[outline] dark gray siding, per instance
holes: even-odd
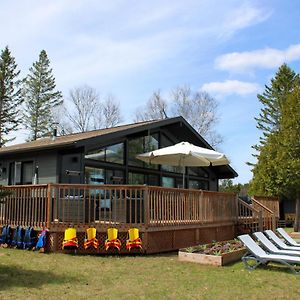
[[[40,154],[37,158],[37,162],[39,167],[39,177],[38,175],[39,180],[38,184],[57,183],[58,183],[57,168],[57,158],[56,154],[52,153],[54,154],[43,154],[45,155]]]
[[[83,171],[82,160],[82,154],[80,153],[73,153],[69,154],[65,154],[61,155],[61,162],[60,179],[60,183],[64,183],[77,184],[85,182],[84,181],[83,176],[84,169]]]
[[[58,176],[57,175],[57,156],[56,152],[49,152],[45,151],[45,153],[33,154],[21,155],[17,155],[13,157],[8,157],[0,161],[1,167],[2,172],[0,172],[0,184],[4,185],[8,185],[9,175],[9,167],[10,163],[17,162],[33,162],[33,170],[32,177],[34,176],[34,172],[38,167],[38,175],[37,179],[39,184],[52,183],[57,183]]]

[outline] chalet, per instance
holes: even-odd
[[[62,251],[65,229],[73,225],[77,231],[79,247],[78,251],[85,253],[108,253],[104,245],[110,229],[117,230],[121,245],[120,253],[128,253],[126,246],[129,229],[138,229],[142,240],[144,253],[154,253],[173,250],[201,243],[234,238],[241,225],[254,231],[265,228],[276,228],[276,215],[268,208],[270,200],[266,199],[265,206],[256,201],[254,207],[242,201],[233,193],[218,193],[218,179],[237,177],[237,173],[229,166],[189,167],[185,170],[185,186],[183,187],[182,169],[165,165],[155,165],[147,164],[137,159],[135,155],[186,141],[204,148],[213,149],[191,126],[183,117],[142,122],[86,132],[45,138],[21,144],[0,148],[0,188],[11,192],[0,205],[0,227],[9,224],[15,231],[20,225],[24,228],[31,226],[37,231],[48,228],[47,251]],[[85,231],[91,227],[96,228],[99,247],[88,251],[84,248]],[[277,212],[278,200],[271,202]]]
[[[192,127],[183,117],[177,117],[168,119],[135,123],[116,127],[60,136],[53,136],[21,144],[0,148],[0,185],[20,185],[58,183],[81,184],[116,184],[143,185],[168,187],[182,187],[182,172],[179,168],[161,165],[150,165],[136,159],[136,155],[142,153],[175,144],[181,141],[187,141],[201,147],[213,149]],[[237,173],[229,166],[220,166],[203,168],[195,167],[186,169],[185,188],[218,191],[218,179],[237,177]]]

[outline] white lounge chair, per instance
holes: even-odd
[[[242,258],[243,263],[247,269],[252,270],[256,269],[260,264],[266,265],[271,262],[279,263],[284,265],[288,267],[294,274],[300,275],[300,268],[299,270],[293,265],[297,264],[300,265],[300,257],[286,255],[270,254],[267,253],[247,234],[238,236],[239,240],[244,244],[248,251]],[[253,265],[249,263],[251,260],[256,263]]]
[[[289,245],[296,247],[300,247],[300,244],[298,243],[292,238],[290,236],[283,228],[278,228],[276,229],[279,234],[284,238]]]
[[[279,247],[280,249],[287,250],[292,250],[299,251],[299,256],[300,254],[300,247],[290,246],[286,244],[271,230],[267,230],[265,231],[264,231],[269,238],[273,241],[275,245]]]
[[[285,255],[289,255],[296,256],[300,257],[300,255],[299,251],[287,250],[278,249],[262,232],[256,232],[253,234],[260,244],[262,244],[268,253],[278,254]]]

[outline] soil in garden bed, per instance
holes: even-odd
[[[216,242],[215,243],[200,245],[195,246],[182,249],[180,249],[181,252],[196,253],[204,254],[209,255],[217,255],[217,256],[235,251],[244,249],[243,245],[240,241],[236,240],[232,240],[228,241]]]

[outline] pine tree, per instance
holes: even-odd
[[[20,82],[18,78],[20,71],[17,70],[17,65],[14,58],[11,53],[7,46],[5,49],[1,51],[0,62],[0,148],[4,145],[9,141],[13,140],[15,138],[7,138],[7,135],[17,129],[20,119],[18,112],[18,108],[21,103],[20,90],[19,86]]]
[[[265,86],[265,91],[261,94],[256,95],[263,106],[258,117],[254,119],[257,121],[257,128],[262,131],[262,136],[260,140],[260,146],[254,146],[255,149],[259,149],[264,143],[267,137],[274,132],[278,130],[280,120],[283,106],[287,95],[293,91],[295,84],[299,86],[300,82],[299,75],[294,72],[287,64],[283,64],[278,70],[274,78],[271,79],[271,86]]]
[[[300,108],[300,88],[296,87],[294,91],[287,97],[285,107],[283,108],[276,148],[278,149],[276,161],[274,163],[277,173],[275,180],[279,191],[286,197],[296,201],[296,208],[295,231],[300,231]]]
[[[257,162],[253,169],[253,179],[250,186],[250,192],[253,194],[278,196],[294,200],[296,200],[296,214],[295,231],[300,231],[300,109],[300,90],[299,81],[297,80],[298,76],[292,70],[294,80],[289,76],[281,77],[280,82],[277,86],[273,86],[277,88],[277,102],[274,97],[273,103],[274,113],[269,115],[270,126],[265,133],[264,140],[259,149],[260,150]]]
[[[300,86],[299,74],[296,74],[288,65],[283,64],[278,70],[271,82],[270,86],[265,85],[265,91],[257,96],[262,105],[262,108],[258,118],[254,118],[257,122],[257,128],[261,130],[262,134],[259,144],[252,147],[259,153],[253,156],[257,157],[257,164],[247,163],[253,167],[253,179],[250,185],[250,191],[252,194],[263,195],[274,195],[275,191],[273,176],[275,176],[276,172],[274,164],[278,149],[276,145],[277,141],[277,136],[280,126],[282,116],[282,112],[286,104],[286,100],[289,94],[291,94],[295,88]]]
[[[53,125],[53,108],[61,104],[62,102],[62,93],[55,90],[56,86],[55,81],[47,54],[45,50],[41,50],[39,57],[39,60],[33,64],[29,71],[30,71],[25,80],[23,91],[24,101],[25,101],[24,124],[26,128],[30,130],[29,140],[35,140],[38,138],[47,136],[51,132]]]
[[[258,156],[257,162],[252,170],[253,174],[253,178],[250,184],[249,192],[251,195],[264,196],[270,196],[279,195],[278,184],[277,186],[276,179],[277,175],[276,166],[277,153],[278,149],[277,146],[278,136],[277,138],[278,133],[274,133],[266,139],[264,145],[260,148],[260,152]]]

